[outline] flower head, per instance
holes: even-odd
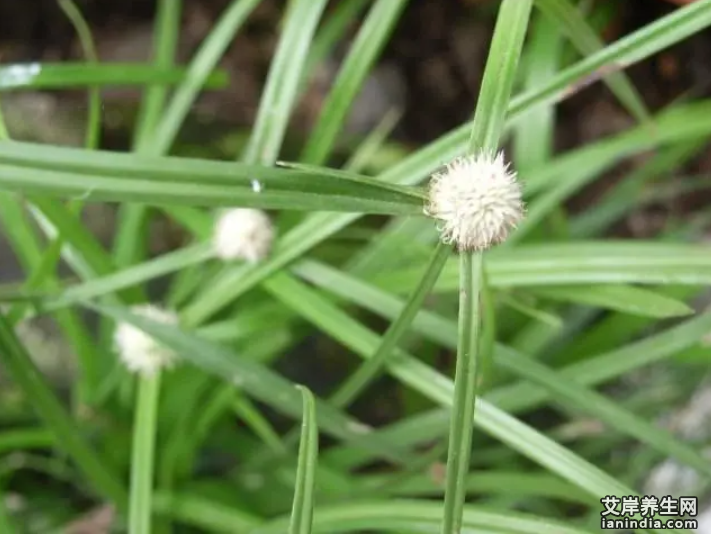
[[[128,323],[124,322],[118,325],[114,337],[115,345],[121,360],[129,371],[139,373],[145,376],[153,376],[159,369],[172,367],[176,359],[175,352],[161,344],[144,331]],[[132,313],[153,321],[166,324],[178,324],[177,315],[152,305],[139,305],[131,308]]]
[[[461,157],[449,163],[444,171],[433,175],[430,182],[428,203],[425,209],[425,214],[441,221],[441,239],[446,243],[454,243],[460,251],[481,251],[504,241],[523,217],[524,209],[520,187],[514,172],[510,172],[502,152],[495,155],[491,153],[482,153],[478,155]]]
[[[229,210],[223,213],[216,222],[213,235],[213,246],[216,256],[225,261],[237,259],[242,259],[252,263],[256,263],[266,257],[270,252],[274,236],[273,226],[268,216],[262,211],[254,209],[240,208]]]

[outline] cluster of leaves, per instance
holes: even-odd
[[[629,405],[600,393],[599,387],[643,367],[670,359],[698,360],[711,325],[710,313],[694,313],[686,303],[711,282],[711,256],[705,246],[690,243],[698,226],[686,224],[650,241],[607,241],[598,237],[631,206],[650,201],[643,186],[694,156],[711,130],[710,102],[681,102],[652,117],[621,70],[711,25],[711,0],[700,0],[606,46],[570,0],[502,0],[473,121],[382,168],[367,163],[389,149],[390,117],[357,148],[341,170],[328,167],[347,113],[407,5],[407,0],[341,0],[325,17],[327,0],[291,0],[284,12],[280,35],[255,122],[236,162],[167,156],[198,93],[209,84],[224,81],[214,67],[260,0],[233,0],[184,71],[173,66],[181,8],[180,0],[160,0],[156,18],[154,66],[97,64],[88,28],[71,2],[62,2],[82,38],[88,62],[77,64],[0,66],[0,90],[89,86],[90,110],[85,149],[73,149],[13,141],[0,120],[0,219],[27,276],[21,285],[0,287],[7,308],[0,316],[0,360],[21,396],[3,399],[0,487],[26,494],[29,512],[17,515],[1,507],[0,527],[9,533],[30,516],[45,516],[44,532],[76,518],[87,502],[110,502],[133,534],[167,530],[211,532],[416,532],[579,533],[597,530],[602,496],[635,494],[638,471],[615,478],[594,461],[624,443],[648,452],[645,464],[670,455],[709,478],[711,466],[698,451],[657,427],[638,409],[649,397],[641,396]],[[435,224],[423,217],[423,181],[444,163],[466,151],[499,147],[509,138],[514,144],[513,162],[525,187],[527,217],[510,240],[481,261],[466,254],[457,260],[439,243]],[[551,149],[556,104],[592,79],[602,79],[639,123],[623,132],[555,156]],[[352,20],[364,11],[364,19],[297,162],[277,164],[290,116],[311,72]],[[274,210],[279,235],[269,258],[257,264],[216,262],[209,244],[215,208],[228,205]],[[317,330],[363,361],[329,398],[316,398],[275,371],[274,362]],[[65,403],[42,376],[14,329],[17,322],[48,315],[55,318],[76,356],[79,372]],[[117,320],[132,323],[178,353],[183,364],[134,396],[135,383],[113,356],[110,336]],[[98,85],[148,84],[130,154],[98,150],[101,107]],[[347,410],[381,373],[393,378],[405,404],[396,423],[372,430]],[[571,217],[560,207],[568,198],[625,158],[651,150],[656,154],[587,212]],[[115,244],[108,250],[82,224],[80,214],[86,202],[120,202]],[[187,246],[151,259],[145,241],[149,222],[159,214],[180,225],[191,238]],[[608,430],[564,444],[566,425],[538,429],[523,417],[551,406],[573,422],[589,416]],[[130,305],[148,300],[148,283],[169,276],[165,305],[179,312],[180,327],[158,324],[130,313]],[[475,347],[484,380],[468,385],[434,363],[437,351]],[[459,290],[482,292],[482,330],[477,332],[479,306],[455,307]],[[277,430],[271,412],[302,423],[301,434]],[[365,323],[373,314],[389,322],[382,335]],[[390,216],[384,226],[357,224],[368,215]],[[79,280],[64,280],[55,273],[62,259]],[[96,334],[83,321],[86,310],[100,317]],[[446,490],[437,469],[448,461]],[[570,45],[582,59],[564,63]],[[69,504],[62,497],[68,485],[77,499]],[[319,454],[318,437],[332,439]]]

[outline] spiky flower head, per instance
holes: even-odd
[[[152,376],[161,369],[173,367],[176,359],[175,352],[161,344],[144,331],[126,322],[122,322],[117,326],[114,337],[115,346],[121,360],[129,371],[138,373],[144,376]],[[153,305],[146,304],[131,307],[132,313],[153,321],[165,324],[178,324],[178,318],[176,314]]]
[[[245,208],[236,208],[224,212],[216,222],[213,234],[213,248],[217,257],[225,261],[240,259],[255,263],[265,258],[270,252],[274,236],[274,230],[270,218],[263,211]]]
[[[434,174],[430,180],[428,202],[425,208],[425,214],[440,221],[441,240],[446,243],[452,243],[461,251],[481,251],[504,241],[523,217],[524,211],[521,189],[514,172],[511,172],[502,152],[497,153],[484,152],[476,155],[460,157],[449,163],[444,171]]]

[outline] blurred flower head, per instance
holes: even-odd
[[[213,248],[217,257],[225,261],[240,259],[253,263],[257,262],[265,258],[270,252],[274,236],[274,230],[270,218],[262,211],[254,209],[239,208],[226,211],[216,220],[213,235]]]
[[[144,376],[151,376],[161,369],[173,367],[176,357],[172,350],[164,346],[142,330],[126,322],[120,322],[117,327],[114,336],[115,346],[120,358],[129,371],[138,373]],[[153,321],[165,324],[178,324],[178,318],[176,314],[148,304],[131,307],[132,313]]]

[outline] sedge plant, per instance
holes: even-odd
[[[699,496],[711,478],[711,465],[698,446],[660,426],[658,419],[703,384],[711,316],[697,300],[711,280],[711,254],[699,238],[699,223],[685,220],[646,239],[610,239],[608,230],[628,211],[680,193],[672,187],[641,194],[704,150],[711,130],[711,101],[693,95],[652,113],[625,69],[709,28],[711,0],[691,2],[608,44],[594,23],[612,12],[566,0],[510,0],[470,6],[493,27],[480,86],[458,127],[420,146],[403,146],[392,133],[404,110],[394,109],[370,132],[356,139],[341,135],[356,99],[416,3],[397,0],[289,0],[279,12],[275,46],[253,123],[219,145],[229,158],[201,157],[206,147],[182,137],[200,91],[223,86],[227,77],[218,67],[236,35],[246,30],[262,0],[228,1],[186,66],[175,65],[185,1],[157,0],[151,63],[115,65],[97,60],[92,23],[68,0],[60,3],[81,38],[84,62],[0,66],[0,225],[23,275],[0,283],[0,529],[9,532],[63,532],[104,512],[113,528],[135,534],[171,532],[244,533],[408,532],[597,533],[605,496],[643,496],[645,478],[662,460],[671,459],[695,472]],[[83,147],[56,146],[20,138],[6,108],[12,92],[70,88],[86,88],[89,110]],[[631,121],[620,131],[558,153],[554,149],[558,104],[593,83],[603,85]],[[101,86],[136,85],[144,91],[126,152],[102,145]],[[319,66],[350,31],[354,32],[310,132],[291,139],[289,128]],[[53,342],[69,345],[78,369],[68,385],[59,386],[43,366],[41,346],[27,338],[28,326],[49,318],[58,325]],[[576,214],[565,202],[622,162],[651,152],[604,197]],[[81,219],[88,205],[118,205],[112,245],[99,240]],[[167,252],[151,254],[146,237],[159,219],[179,228],[184,241]],[[690,532],[691,521],[665,527],[660,516],[645,532]]]

